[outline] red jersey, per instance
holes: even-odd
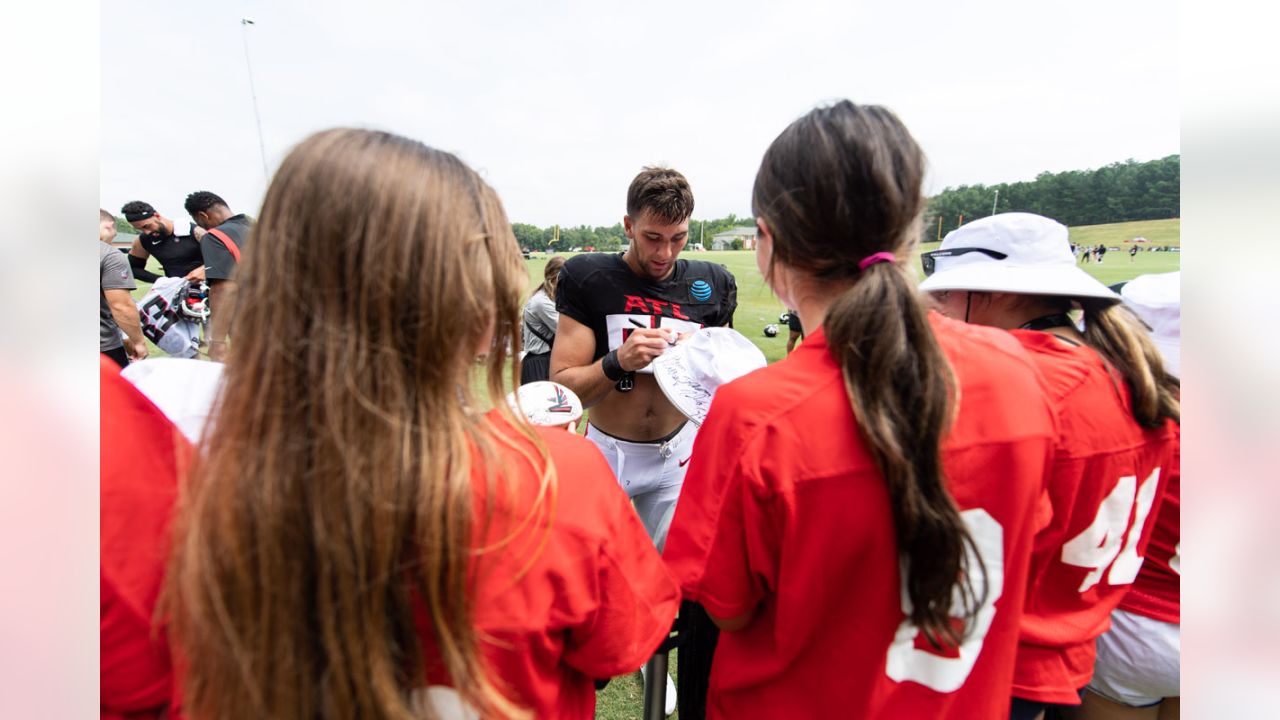
[[[182,435],[156,407],[121,376],[117,364],[105,358],[100,362],[100,450],[101,454],[100,539],[100,705],[102,718],[134,718],[159,717],[170,701],[173,681],[170,656],[164,634],[153,632],[153,619],[169,546],[169,526],[176,497],[179,466],[189,457],[190,447]]]
[[[669,634],[680,600],[678,586],[662,562],[639,519],[598,449],[588,440],[558,428],[537,429],[550,452],[558,483],[551,518],[519,532],[502,551],[479,554],[473,570],[477,585],[473,609],[481,651],[495,678],[511,699],[532,710],[537,718],[593,718],[596,696],[593,681],[637,671]],[[507,427],[495,411],[488,416],[517,447],[498,446],[500,469],[514,479],[511,494],[496,494],[488,533],[476,528],[478,546],[496,547],[527,519],[537,495],[539,474],[528,457],[535,457],[533,445]],[[428,612],[420,602],[416,614],[431,686],[450,684],[440,667]],[[485,497],[483,470],[478,468],[475,506],[479,525]]]
[[[1092,348],[1070,344],[1045,331],[1013,331],[1039,365],[1049,396],[1057,407],[1061,435],[1048,490],[1053,517],[1037,536],[1014,683],[1014,697],[1050,703],[1079,704],[1078,689],[1089,683],[1095,658],[1094,639],[1109,627],[1110,615],[1137,576],[1171,465],[1174,423],[1150,431],[1140,427],[1132,417],[1128,388]]]
[[[495,486],[512,490],[497,495],[486,531],[483,522],[487,489],[483,468],[475,468],[476,545],[492,549],[477,553],[471,569],[478,587],[472,605],[480,650],[499,689],[540,718],[592,718],[595,704],[593,680],[636,671],[652,654],[670,630],[679,603],[679,590],[601,454],[591,442],[561,429],[537,429],[558,471],[556,495],[548,500],[552,515],[512,535],[534,506],[539,477],[530,458],[537,458],[534,447],[493,413],[489,416],[510,444],[495,442],[500,475]],[[130,701],[123,709],[163,705],[168,698],[169,658],[145,636],[164,566],[168,519],[174,504],[173,450],[183,439],[153,406],[115,372],[107,379],[104,362],[103,483],[103,705],[118,695]],[[137,577],[129,576],[132,604],[120,603],[117,635],[128,633],[129,645],[108,643],[108,541],[131,548],[113,554],[137,563]],[[427,610],[421,604],[414,611],[428,671],[423,686],[448,686],[449,680],[441,671]],[[108,423],[108,379],[147,426]],[[132,479],[129,503],[110,501],[108,468],[119,469],[121,482]],[[430,703],[444,689],[424,687],[416,701]],[[108,683],[108,669],[117,684]],[[156,441],[173,438],[169,446]]]
[[[1017,342],[1001,331],[958,323],[931,312],[930,321],[959,381],[958,417],[942,448],[946,478],[986,566],[987,597],[960,648],[936,653],[908,621],[890,500],[886,484],[862,439],[840,375],[820,328],[784,360],[720,388],[699,434],[664,552],[687,595],[717,617],[732,618],[754,609],[754,619],[740,631],[721,633],[712,665],[708,717],[989,718],[1007,716],[1016,645],[1038,504],[1051,463],[1055,426],[1032,363]]]
[[[1132,586],[1120,602],[1119,609],[1173,624],[1180,624],[1180,444],[1176,437],[1168,483],[1158,513],[1142,567]]]

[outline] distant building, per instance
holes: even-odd
[[[135,240],[139,237],[138,234],[122,233],[118,233],[112,242],[112,246],[119,249],[127,250],[131,248]]]
[[[757,228],[753,226],[740,226],[715,234],[712,239],[712,250],[732,250],[733,240],[742,240],[742,250],[754,250]]]

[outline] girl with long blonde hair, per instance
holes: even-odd
[[[507,352],[520,346],[520,310],[527,277],[502,205],[493,190],[457,157],[390,133],[338,128],[310,136],[291,151],[272,180],[241,269],[236,334],[220,397],[180,502],[165,594],[180,662],[184,713],[195,718],[328,718],[591,717],[595,703],[592,679],[632,671],[658,646],[675,614],[678,593],[598,451],[570,433],[535,430],[500,401],[515,372]],[[472,383],[479,356],[484,383]]]

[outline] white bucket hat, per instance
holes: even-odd
[[[534,425],[548,427],[566,427],[572,432],[583,413],[582,403],[574,392],[561,384],[549,381],[535,381],[521,386],[507,396],[507,403],[516,414],[522,414]]]
[[[1175,376],[1180,376],[1180,271],[1167,273],[1144,275],[1126,283],[1119,290],[1124,303],[1151,328],[1151,336],[1165,361],[1166,369]]]
[[[973,221],[947,234],[938,250],[921,254],[927,276],[919,287],[926,292],[953,290],[1003,292],[1032,295],[1096,298],[1119,302],[1120,297],[1079,267],[1070,249],[1067,227],[1053,220],[1032,213],[1004,213]]]
[[[655,359],[651,365],[661,390],[677,409],[699,427],[705,419],[716,389],[722,385],[767,365],[767,361],[762,352],[744,336],[731,328],[714,327],[700,329],[675,346],[668,349]]]

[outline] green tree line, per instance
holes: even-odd
[[[1131,221],[1175,218],[1180,216],[1180,155],[1171,155],[1157,160],[1138,162],[1132,159],[1095,169],[1054,173],[1042,172],[1032,181],[986,185],[967,185],[946,189],[929,200],[925,220],[924,239],[928,241],[937,239],[940,218],[942,235],[966,222],[992,214],[994,203],[996,213],[1017,211],[1032,212],[1053,218],[1068,226],[1090,225]]]
[[[543,228],[525,223],[513,223],[512,228],[521,248],[534,251],[567,251],[573,248],[593,247],[598,251],[617,251],[627,242],[621,221],[611,226],[592,226],[560,227],[560,240],[553,245],[554,227]],[[689,244],[702,243],[706,249],[711,249],[712,238],[715,234],[740,226],[754,225],[754,220],[751,216],[741,217],[731,213],[725,217],[713,219],[691,219],[689,223]]]
[[[1090,225],[1132,221],[1175,218],[1180,216],[1180,156],[1176,154],[1146,162],[1138,162],[1132,159],[1095,169],[1060,172],[1042,172],[1032,181],[986,185],[965,185],[946,189],[928,200],[923,231],[924,241],[931,241],[968,221],[998,212],[1025,211],[1051,217],[1068,226]],[[552,246],[554,229],[516,222],[512,228],[522,248],[537,251],[567,251],[573,248],[592,247],[600,251],[617,251],[626,241],[621,222],[609,226],[560,227],[560,241]],[[690,220],[690,244],[702,243],[709,251],[714,234],[736,227],[754,225],[753,217],[730,214],[723,218]]]

